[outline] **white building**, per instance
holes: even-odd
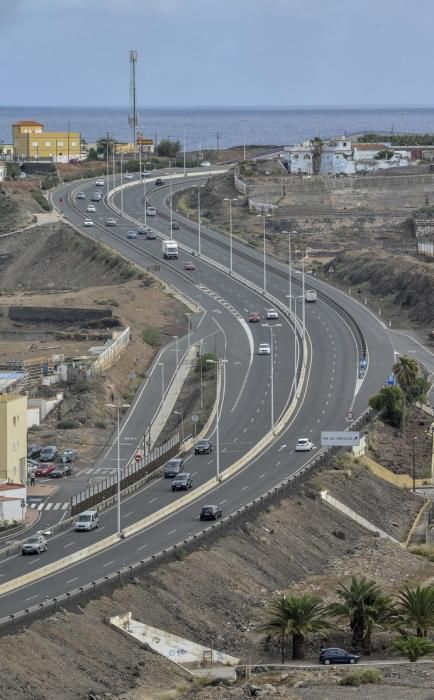
[[[302,144],[284,147],[284,151],[288,153],[287,162],[288,171],[292,173],[311,175],[313,174],[313,160],[314,148],[311,142],[307,141]]]
[[[4,161],[0,161],[0,182],[6,179],[6,164]]]

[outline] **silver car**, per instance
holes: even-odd
[[[43,551],[47,551],[47,541],[43,535],[33,535],[28,538],[22,545],[21,550],[23,555],[30,554],[39,554]]]

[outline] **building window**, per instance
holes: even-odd
[[[32,142],[32,147],[36,147],[38,146],[38,142]]]
[[[78,144],[74,141],[71,142],[71,147],[74,147]]]
[[[13,416],[13,426],[15,427],[17,423],[17,417],[15,416]]]
[[[49,142],[45,142],[45,146],[48,147],[50,147],[51,143]]]
[[[59,141],[58,143],[57,141],[57,145],[62,147],[64,146],[64,142],[63,141]]]

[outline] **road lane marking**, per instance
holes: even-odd
[[[158,499],[156,497],[152,499],[148,502],[151,503],[152,503],[156,501]]]
[[[111,561],[103,565],[104,567],[111,566],[109,565],[116,563],[113,561],[115,560]]]
[[[137,551],[139,551],[149,546],[147,545],[149,544],[145,544],[137,548]]]
[[[130,512],[123,515],[124,518],[128,517],[133,514],[133,511]]]
[[[40,594],[36,594],[32,596],[25,599],[27,601],[29,601],[33,599],[38,597],[39,595]]]
[[[78,580],[78,577],[76,577],[71,579],[67,581],[66,580],[66,584],[68,584],[72,583],[77,580]]]
[[[240,490],[243,491],[247,490],[248,486],[245,486]]]
[[[176,531],[176,529],[173,530],[167,533],[169,535],[174,534]]]
[[[264,473],[258,477],[261,479],[264,478],[266,474],[267,473]]]
[[[75,545],[75,541],[69,543],[65,545],[64,544],[64,548],[66,548],[73,545],[74,543]]]

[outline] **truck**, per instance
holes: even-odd
[[[163,240],[162,245],[163,258],[167,259],[178,259],[178,243],[173,240]]]
[[[314,290],[306,290],[305,295],[305,302],[307,303],[316,302],[317,300],[317,292]]]

